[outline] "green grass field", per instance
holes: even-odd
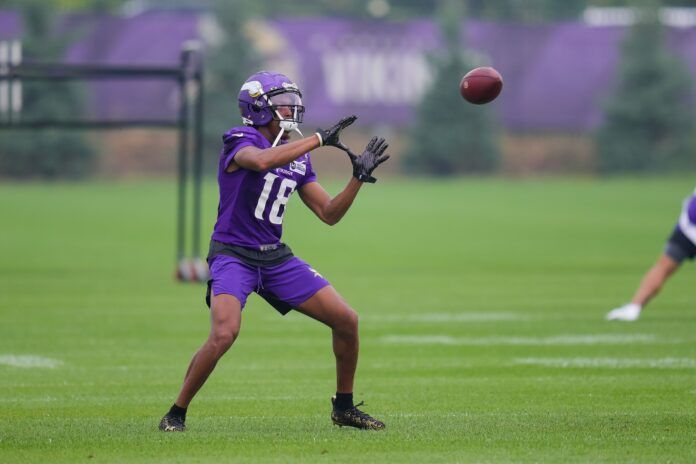
[[[604,314],[630,297],[641,277],[660,252],[694,179],[686,177],[599,181],[588,179],[385,181],[366,187],[344,221],[331,229],[312,217],[297,197],[292,200],[285,221],[285,242],[331,281],[361,315],[361,353],[355,397],[366,402],[365,410],[387,422],[388,430],[378,433],[332,427],[329,398],[335,389],[329,329],[297,313],[281,317],[258,297],[252,297],[244,313],[241,336],[191,406],[185,435],[158,432],[157,422],[173,401],[190,357],[208,334],[208,314],[201,286],[174,282],[174,182],[58,184],[0,184],[0,463],[154,462],[695,462],[696,454],[696,270],[687,263],[636,323],[607,323]],[[211,229],[217,202],[214,184],[206,184],[206,237]],[[35,356],[33,367],[16,367],[20,356]]]

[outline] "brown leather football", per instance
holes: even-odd
[[[478,67],[467,73],[462,79],[460,83],[460,93],[469,102],[475,104],[484,104],[493,101],[501,92],[503,85],[503,81],[500,73],[491,67]]]

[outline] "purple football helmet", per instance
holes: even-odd
[[[239,108],[245,125],[256,126],[265,126],[273,119],[284,121],[288,130],[293,130],[302,120],[304,109],[301,99],[302,95],[297,85],[286,76],[279,73],[261,71],[250,76],[242,86],[238,95]],[[290,109],[291,117],[282,117],[277,110],[281,107],[286,107]]]

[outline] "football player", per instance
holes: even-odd
[[[684,260],[693,260],[696,255],[696,189],[693,194],[684,201],[683,208],[678,221],[667,243],[663,253],[649,271],[644,276],[631,302],[609,312],[606,317],[607,320],[628,321],[634,321],[638,319],[643,308],[659,291],[664,283],[679,267]]]
[[[337,390],[333,397],[331,418],[334,424],[374,430],[385,428],[384,423],[359,410],[353,402],[353,390],[359,343],[357,314],[321,274],[293,254],[289,247],[281,242],[282,224],[286,205],[295,191],[320,220],[330,225],[336,224],[347,212],[364,182],[376,182],[371,172],[388,158],[384,139],[373,137],[362,154],[356,155],[338,140],[341,132],[356,120],[356,116],[346,117],[332,127],[289,142],[290,132],[301,134],[298,128],[303,116],[302,95],[297,85],[283,74],[263,71],[249,77],[238,94],[239,107],[244,125],[230,129],[223,137],[224,144],[218,165],[219,200],[218,213],[208,256],[210,271],[206,300],[211,312],[211,330],[208,338],[191,361],[178,397],[158,427],[164,431],[184,431],[187,407],[212,371],[220,358],[234,342],[239,332],[242,312],[250,292],[256,292],[283,315],[294,309],[331,327],[336,362]],[[321,146],[337,147],[347,152],[353,166],[353,176],[343,190],[332,199],[317,181],[309,152]]]

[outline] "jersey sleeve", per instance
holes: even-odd
[[[306,171],[305,175],[302,179],[298,188],[308,183],[315,182],[317,181],[317,176],[312,166],[311,157],[308,153],[306,156],[307,157],[306,166]]]
[[[691,223],[692,224],[696,225],[696,194],[694,194],[690,199],[688,204],[686,207],[687,214],[688,218]]]
[[[229,165],[234,159],[239,150],[247,146],[258,146],[255,134],[250,132],[247,128],[241,127],[230,130],[223,136],[224,146],[221,163],[221,169],[226,170]]]

